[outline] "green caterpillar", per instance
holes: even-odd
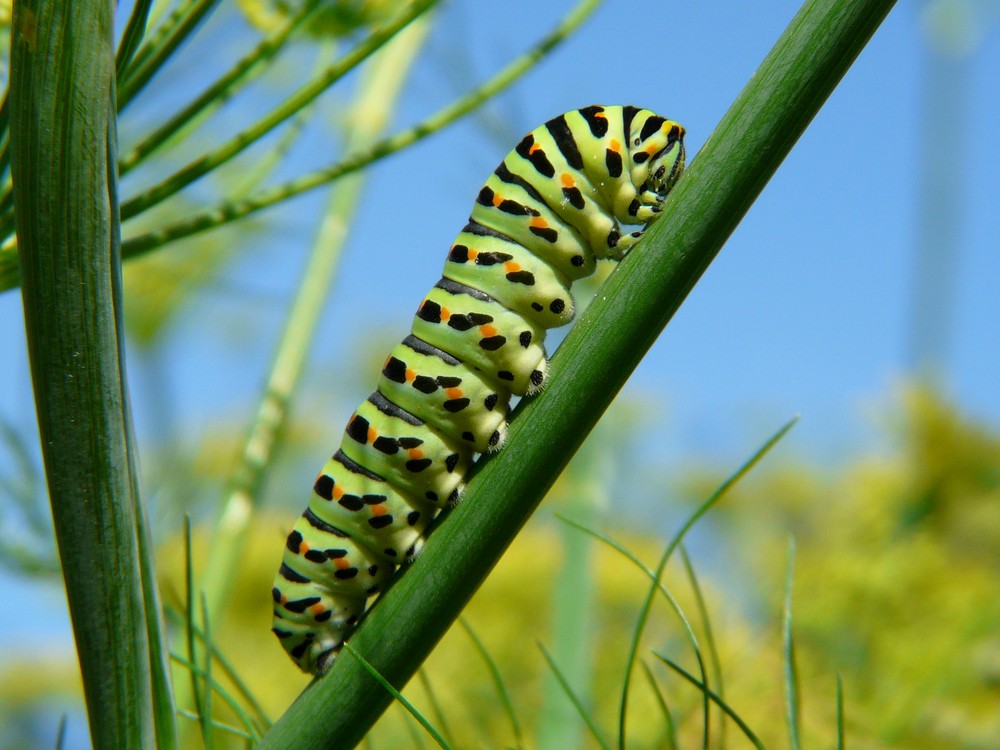
[[[458,500],[474,455],[499,448],[504,441],[510,397],[535,393],[542,387],[546,374],[545,330],[569,323],[574,313],[570,289],[573,281],[593,274],[598,259],[621,259],[661,211],[664,199],[684,169],[683,127],[650,111],[630,106],[591,106],[553,118],[523,138],[482,186],[468,222],[449,251],[442,278],[419,305],[411,333],[388,355],[375,391],[349,420],[341,446],[316,478],[309,505],[290,533],[273,589],[274,632],[299,668],[318,675],[328,670],[348,633],[395,569],[418,552],[428,525],[440,509]],[[642,228],[624,234],[623,225]]]

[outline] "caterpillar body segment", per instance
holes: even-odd
[[[661,211],[663,202],[684,168],[683,128],[677,123],[635,106],[592,106],[559,115],[525,136],[494,171],[479,192],[468,222],[448,251],[442,278],[418,306],[411,332],[386,358],[376,390],[349,419],[341,447],[317,475],[309,505],[290,533],[272,591],[275,635],[303,671],[325,673],[371,598],[381,590],[395,569],[417,555],[429,524],[441,508],[458,500],[475,454],[498,449],[505,439],[511,396],[531,395],[543,387],[547,369],[545,330],[566,324],[573,317],[571,282],[594,273],[598,259],[621,259]]]
[[[385,362],[377,388],[386,399],[412,414],[420,414],[422,419],[441,433],[478,453],[483,453],[498,448],[506,434],[506,422],[511,394],[509,390],[494,385],[479,371],[411,335],[393,350]]]

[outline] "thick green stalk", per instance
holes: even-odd
[[[480,466],[462,505],[431,536],[419,560],[387,592],[352,639],[352,646],[396,686],[404,685],[464,606],[558,474],[686,296],[892,6],[895,0],[808,0],[721,122],[674,192],[661,219],[649,230],[647,238],[611,277],[553,359],[549,384],[541,396],[519,405],[506,447]],[[350,654],[343,654],[328,676],[307,689],[266,735],[261,748],[348,748],[359,742],[391,699],[384,690]]]
[[[113,15],[112,0],[26,0],[15,5],[11,78],[11,150],[26,329],[38,420],[53,517],[85,691],[94,748],[152,748],[155,734],[140,565],[136,539],[135,448],[132,440],[123,364],[119,227],[117,207]]]

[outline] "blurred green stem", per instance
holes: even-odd
[[[275,128],[295,115],[378,50],[440,0],[415,0],[392,19],[374,30],[357,46],[308,82],[260,120],[231,138],[219,148],[197,159],[144,193],[123,202],[121,206],[122,220],[127,220],[172,196],[193,182],[223,165]]]
[[[239,568],[239,558],[249,526],[262,476],[272,457],[275,444],[287,419],[289,401],[299,382],[303,365],[313,342],[320,315],[328,298],[347,232],[357,204],[363,192],[363,176],[355,175],[335,187],[283,332],[266,387],[216,528],[202,584],[210,617],[221,611]],[[399,34],[374,60],[367,70],[362,90],[349,115],[345,144],[348,150],[363,148],[383,132],[390,118],[401,88],[426,35],[429,21],[421,19]]]

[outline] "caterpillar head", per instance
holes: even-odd
[[[632,159],[632,181],[641,197],[651,192],[655,195],[660,203],[684,171],[685,151],[683,140],[686,131],[679,123],[659,116],[645,110],[633,120],[630,135],[630,152]]]

